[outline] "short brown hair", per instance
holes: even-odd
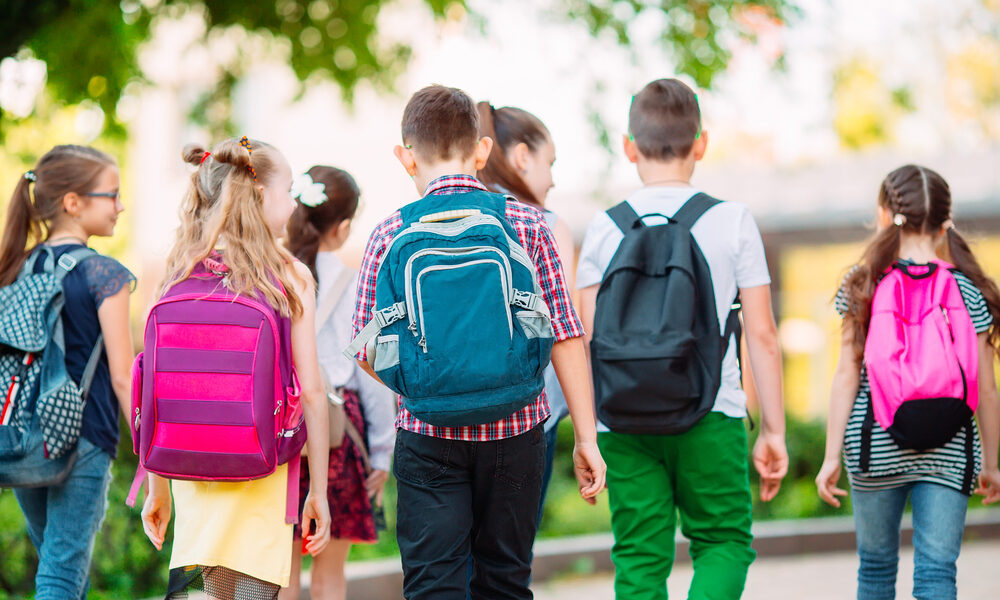
[[[402,136],[404,144],[411,146],[420,157],[426,160],[450,160],[456,152],[459,158],[466,158],[474,152],[478,139],[479,119],[475,104],[469,95],[459,89],[436,85],[431,85],[416,92],[407,103],[402,117]]]
[[[629,132],[643,157],[663,161],[685,157],[691,152],[694,142],[700,134],[701,117],[696,94],[685,84],[675,79],[660,79],[649,83],[633,98],[629,113]]]

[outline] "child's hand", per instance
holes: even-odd
[[[761,478],[760,491],[761,500],[767,502],[773,499],[780,489],[782,479],[787,473],[789,461],[785,445],[784,434],[775,434],[762,430],[754,446],[752,454],[753,463]]]
[[[388,479],[388,472],[383,470],[376,469],[372,471],[365,481],[365,486],[368,497],[374,499],[377,506],[382,507],[383,503],[383,497],[384,487]]]
[[[308,540],[304,547],[313,557],[321,553],[330,542],[330,533],[331,519],[327,502],[325,497],[315,495],[310,491],[304,504],[301,526],[304,537]],[[311,522],[315,522],[315,528],[313,528]],[[305,533],[314,530],[313,534]]]
[[[145,499],[141,513],[141,518],[144,532],[157,550],[162,550],[167,527],[171,518],[172,506],[169,484],[165,481],[154,482],[151,477],[149,484],[149,492]]]
[[[996,502],[1000,499],[1000,470],[994,468],[992,469],[984,469],[979,475],[979,486],[974,493],[984,496],[982,503],[986,505]]]
[[[818,489],[818,493],[822,500],[835,507],[840,507],[841,503],[837,497],[840,496],[847,496],[848,492],[837,486],[841,473],[841,463],[839,459],[826,459],[823,463],[819,472],[815,480]]]
[[[582,442],[575,445],[573,453],[574,473],[578,482],[579,490],[582,498],[592,505],[596,503],[596,496],[605,488],[606,465],[595,442]]]

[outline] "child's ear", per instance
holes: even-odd
[[[352,218],[348,218],[341,221],[336,227],[336,235],[339,240],[346,241],[350,233],[352,222]]]
[[[531,151],[527,144],[523,142],[516,145],[510,152],[509,158],[512,166],[522,175],[526,172],[530,158]]]
[[[75,192],[69,192],[63,196],[62,204],[65,212],[70,216],[75,218],[78,217],[83,207],[83,198]]]
[[[415,176],[417,171],[416,160],[412,149],[401,145],[396,145],[393,149],[393,153],[409,175],[411,176]]]
[[[628,134],[623,134],[623,148],[626,156],[631,163],[637,163],[640,155],[637,145],[632,137]]]
[[[484,136],[478,140],[474,153],[475,161],[475,167],[478,172],[485,167],[493,147],[494,143],[492,138]]]
[[[694,142],[692,148],[693,158],[697,161],[701,160],[707,151],[708,139],[708,133],[706,130],[702,130],[698,138]]]

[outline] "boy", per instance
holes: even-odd
[[[548,404],[543,393],[509,416],[479,426],[437,427],[414,417],[401,397],[393,470],[398,482],[397,536],[404,572],[404,595],[408,600],[484,598],[524,599],[533,597],[529,589],[531,549],[535,534],[545,447],[541,424],[550,416]],[[570,303],[554,239],[540,211],[507,198],[504,213],[537,271],[542,297],[549,310],[556,341],[551,358],[566,394],[576,434],[574,461],[582,498],[592,503],[604,484],[605,467],[598,451],[581,325]],[[425,197],[452,195],[460,203],[462,194],[487,190],[474,176],[489,156],[493,140],[478,137],[478,115],[473,101],[461,90],[435,85],[416,92],[408,102],[402,120],[403,145],[394,147],[395,155]],[[399,210],[375,228],[369,239],[361,267],[354,325],[356,334],[372,319],[377,271],[389,246],[403,225]],[[374,375],[363,350],[355,356],[364,370]],[[467,565],[471,555],[473,566],[472,580],[468,582]]]
[[[695,573],[688,598],[736,599],[741,595],[749,565],[756,555],[751,548],[751,501],[746,462],[746,435],[741,418],[746,416],[746,397],[741,388],[736,336],[727,336],[728,348],[713,351],[723,359],[721,373],[716,365],[715,387],[710,387],[703,412],[675,434],[645,435],[615,431],[615,424],[601,423],[598,446],[608,462],[608,482],[615,540],[612,556],[616,569],[616,597],[632,600],[666,599],[666,582],[674,557],[674,535],[678,511],[683,534],[689,539]],[[787,469],[782,401],[780,352],[770,300],[769,276],[760,234],[746,206],[699,197],[709,209],[694,218],[690,231],[707,265],[714,302],[708,309],[714,331],[731,332],[730,310],[738,288],[741,299],[749,353],[761,405],[761,431],[753,452],[754,463],[761,475],[761,499],[773,498]],[[663,79],[648,84],[632,101],[624,150],[645,186],[628,197],[626,215],[662,215],[640,219],[649,228],[664,223],[663,215],[683,221],[677,211],[699,192],[689,183],[696,162],[704,156],[708,134],[702,131],[697,96],[683,82]],[[581,293],[580,312],[589,338],[593,336],[598,293],[625,236],[607,212],[601,212],[590,223],[581,250],[577,278]],[[600,415],[606,420],[601,389],[622,384],[610,378],[602,380],[596,366],[602,346],[591,346]],[[661,302],[662,312],[668,320],[681,310]],[[617,308],[602,302],[598,323]],[[691,293],[672,301],[690,303]],[[669,395],[674,389],[655,390],[656,394]]]

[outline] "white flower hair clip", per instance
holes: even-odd
[[[326,202],[328,198],[325,193],[325,184],[320,182],[314,182],[308,173],[303,173],[294,179],[291,191],[291,195],[297,199],[302,205],[309,207],[316,207]]]

